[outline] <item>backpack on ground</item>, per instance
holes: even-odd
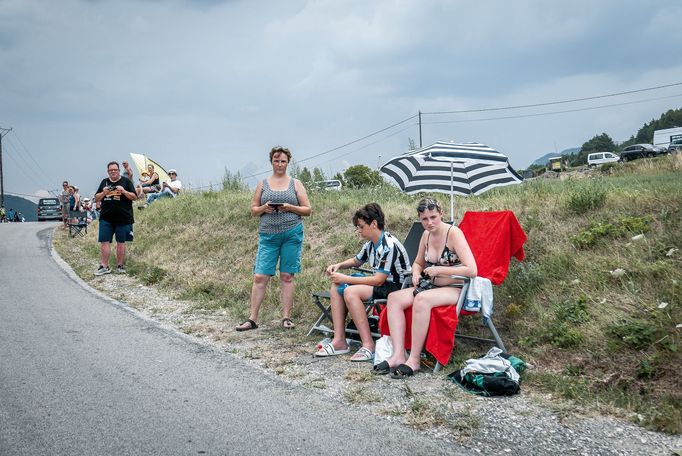
[[[520,390],[520,374],[526,369],[526,363],[521,359],[503,352],[500,348],[494,347],[484,356],[467,360],[464,367],[448,375],[449,379],[467,391],[484,397],[519,394]]]

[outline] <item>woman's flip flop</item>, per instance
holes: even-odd
[[[240,332],[245,331],[256,329],[258,328],[258,325],[253,320],[249,319],[248,319],[235,328],[235,330]],[[242,325],[247,324],[248,322],[249,326],[245,327]]]
[[[405,364],[400,364],[390,375],[392,379],[404,379],[413,376],[415,372],[411,367]]]
[[[386,375],[390,373],[391,373],[392,369],[387,361],[382,361],[382,362],[374,366],[373,367],[373,373],[376,375]]]

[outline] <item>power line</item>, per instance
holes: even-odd
[[[32,173],[31,170],[32,166],[25,156],[19,152],[13,142],[8,141],[12,154],[8,154],[9,157],[13,159],[17,166],[20,171],[26,176],[27,180],[29,180],[35,185],[40,186],[39,181],[35,179],[37,179],[36,173]]]
[[[466,110],[444,111],[422,112],[422,114],[438,115],[445,114],[452,114],[469,113],[491,111],[505,110],[544,106],[577,102],[618,96],[623,95],[655,90],[682,85],[682,82],[675,83],[652,87],[603,95],[555,101],[531,104],[510,106]]]
[[[417,125],[416,123],[413,123],[380,139],[362,146],[358,148],[348,152],[339,155],[334,158],[336,159],[341,158],[364,149],[368,147],[376,144],[409,129]],[[251,175],[242,177],[242,179],[250,178],[266,174],[272,171],[270,170],[266,170],[261,172],[255,173]],[[199,190],[207,188],[211,188],[215,185],[205,185],[200,187],[194,187],[193,190]],[[407,121],[412,118],[405,120],[386,128],[381,130],[381,132],[385,131],[390,128],[394,127]],[[318,155],[294,162],[297,164],[303,161],[306,161],[321,155],[323,154],[318,154]],[[362,139],[364,139],[373,135],[369,135]],[[416,115],[411,118],[417,117]]]
[[[621,92],[586,97],[529,104],[464,110],[421,112],[421,114],[435,115],[456,114],[495,111],[518,109],[572,103],[619,96],[656,90],[682,85],[682,81],[674,83]],[[498,120],[532,117],[607,108],[676,97],[682,95],[671,95],[673,96],[662,97],[636,101],[585,108],[578,108],[570,110],[555,111],[514,116],[505,116],[490,118],[443,121],[421,122],[425,124],[434,124],[457,123]],[[371,133],[362,137],[325,151],[296,161],[297,164],[302,163],[352,145],[402,124],[419,116],[418,113],[403,120]],[[340,156],[345,156],[363,149],[414,126],[410,125],[386,137]],[[243,177],[244,180],[266,174],[271,170],[265,170]],[[199,189],[212,187],[211,185],[195,188]]]
[[[419,124],[415,123],[407,126],[382,138],[345,153],[339,155],[334,158],[336,159],[341,158],[349,155],[359,151],[383,141],[418,125]]]
[[[419,116],[416,114],[412,116],[376,131],[357,139],[325,151],[300,160],[296,160],[296,164],[302,163],[324,155],[326,155],[337,150],[344,148],[378,134],[402,124],[411,120]],[[261,172],[255,173],[249,176],[245,176],[244,179],[255,177],[260,175],[267,174],[271,170],[266,170]]]
[[[436,121],[422,122],[425,124],[437,124],[460,123],[464,123],[484,121],[514,119],[532,117],[539,117],[547,115],[553,115],[565,113],[586,111],[591,110],[602,109],[612,107],[629,105],[677,97],[682,96],[682,94],[678,94],[669,96],[654,98],[604,105],[582,108],[577,108],[568,110],[552,111],[540,113],[526,114],[486,118],[470,119],[463,119],[444,121]]]
[[[18,135],[16,131],[13,131],[14,135],[23,149],[23,150],[35,164],[37,168],[49,182],[51,179],[50,174],[49,176],[41,166],[39,162],[35,160],[35,159],[21,140]]]

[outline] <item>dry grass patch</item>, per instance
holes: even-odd
[[[379,402],[381,399],[373,390],[365,385],[351,385],[344,391],[343,396],[345,401],[351,404],[370,404]]]
[[[355,369],[347,371],[344,377],[345,379],[355,383],[367,383],[372,382],[376,380],[376,376],[369,369],[363,368],[365,369]]]

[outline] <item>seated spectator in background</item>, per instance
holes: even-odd
[[[147,177],[143,174],[139,181],[141,185],[142,191],[145,193],[151,193],[160,192],[162,189],[160,185],[160,180],[159,175],[155,171],[154,165],[148,163],[147,168]]]
[[[182,187],[182,183],[177,177],[177,172],[173,169],[169,169],[168,174],[172,180],[169,182],[163,182],[162,186],[162,190],[160,192],[152,193],[148,195],[146,204],[137,208],[141,209],[146,208],[150,204],[156,200],[160,198],[167,197],[176,197],[180,191]]]
[[[88,198],[83,198],[82,203],[82,208],[83,210],[86,214],[86,219],[88,223],[89,223],[96,219],[97,218],[97,214],[90,199]]]
[[[330,276],[331,282],[330,297],[334,334],[332,341],[321,346],[315,354],[318,358],[344,354],[350,351],[345,335],[345,323],[346,313],[350,313],[362,341],[362,347],[351,357],[351,361],[373,361],[375,345],[372,337],[363,301],[370,299],[386,299],[389,293],[400,289],[404,280],[410,271],[410,260],[403,245],[388,232],[384,230],[385,216],[380,206],[376,203],[370,203],[356,211],[352,221],[361,238],[368,240],[356,256],[341,262],[328,266],[326,273]],[[374,274],[357,276],[342,274],[337,270],[360,266],[368,262]]]

